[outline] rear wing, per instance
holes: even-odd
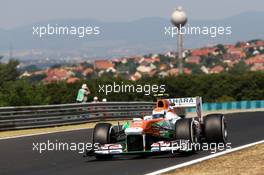
[[[197,116],[202,120],[202,97],[187,97],[183,98],[175,98],[167,99],[169,102],[171,107],[178,108],[184,108],[195,107],[196,109]]]

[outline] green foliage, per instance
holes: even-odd
[[[28,71],[29,72],[33,72],[41,70],[38,66],[34,65],[30,65],[25,67],[24,67],[21,69],[18,70],[21,72]]]
[[[19,63],[19,62],[15,60],[11,60],[6,64],[0,63],[0,86],[2,86],[4,82],[11,81],[12,81],[16,80],[19,75],[19,74],[16,68],[17,68],[17,67]]]
[[[27,79],[31,82],[35,82],[36,83],[41,81],[48,76],[45,74],[35,74],[37,75],[32,75],[29,77],[25,79]]]
[[[205,66],[206,67],[210,67],[210,68],[216,65],[221,65],[223,64],[221,60],[221,56],[218,56],[210,55],[208,56],[201,56],[202,62],[201,60],[201,64]]]
[[[132,60],[127,60],[129,61],[125,64],[128,65],[128,69],[126,69],[130,71],[129,72],[130,74],[136,72],[136,68],[140,65],[137,63],[136,63]]]
[[[186,63],[184,65],[185,68],[188,68],[193,71],[191,72],[194,74],[203,74],[203,72],[201,70],[200,65],[196,64],[192,64]]]
[[[45,86],[31,84],[27,81],[23,80],[18,80],[14,82],[9,81],[5,83],[1,88],[0,93],[0,102],[1,106],[22,106],[38,104],[48,104],[50,96],[46,96],[46,92],[47,90]]]
[[[248,65],[246,65],[244,61],[240,61],[240,62],[234,65],[234,67],[229,70],[229,73],[234,74],[242,74],[248,72],[249,72],[250,68]]]
[[[159,55],[160,59],[160,62],[165,64],[169,64],[173,62],[175,62],[175,58],[167,57],[164,55]]]
[[[215,46],[218,48],[216,49],[220,49],[219,50],[222,54],[226,53],[226,50],[224,46],[225,45],[219,44]]]
[[[53,83],[45,85],[39,85],[41,86],[45,86],[47,91],[45,93],[46,96],[49,97],[50,97],[49,102],[51,104],[56,104],[71,103],[75,102],[76,94],[78,90],[78,86],[77,88],[76,84],[68,84],[65,82],[56,82],[58,83]]]
[[[251,53],[253,53],[255,49],[254,48],[250,48],[246,50],[246,57],[248,58],[253,56],[253,54]]]
[[[60,64],[56,64],[52,66],[51,65],[51,69],[60,68],[64,66]]]
[[[109,101],[138,101],[142,100],[149,101],[156,99],[151,95],[147,96],[142,93],[135,93],[131,92],[123,93],[109,93],[107,96],[103,91],[99,92],[99,86],[116,84],[131,85],[165,85],[166,91],[172,97],[202,96],[204,102],[220,102],[229,101],[252,100],[264,100],[264,72],[253,72],[241,73],[236,71],[233,73],[213,74],[209,75],[204,74],[190,75],[182,75],[175,77],[157,78],[159,77],[146,77],[135,82],[120,78],[115,78],[109,75],[103,75],[103,77],[84,80],[71,84],[67,84],[66,82],[60,82],[48,84],[45,84],[37,82],[33,82],[27,79],[17,80],[14,78],[13,80],[5,81],[0,88],[0,106],[20,106],[29,105],[52,104],[74,103],[76,98],[77,93],[82,84],[86,83],[90,89],[92,94],[88,96],[88,101],[92,101],[94,96],[98,96],[100,99],[105,98]]]
[[[127,71],[130,75],[131,74],[136,72],[136,68],[140,65],[137,63],[136,63],[132,60],[128,60],[127,63],[121,63],[121,62],[116,64],[116,66],[115,66],[117,71],[121,73],[126,73]]]
[[[93,68],[94,67],[93,64],[86,62],[82,62],[84,63],[79,64],[85,67],[86,68]]]

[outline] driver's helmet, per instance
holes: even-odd
[[[166,112],[166,110],[162,109],[154,109],[152,113],[152,118],[154,119],[161,118],[165,118]]]

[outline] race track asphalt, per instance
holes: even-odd
[[[195,154],[187,156],[166,156],[142,158],[133,156],[126,158],[121,158],[108,161],[96,161],[93,157],[85,158],[77,152],[67,151],[57,151],[45,152],[41,154],[36,151],[32,151],[33,147],[32,143],[52,141],[55,142],[75,142],[89,142],[91,138],[91,129],[84,130],[72,131],[48,134],[25,137],[0,140],[0,175],[88,175],[119,174],[123,175],[126,174],[132,175],[149,173],[164,168],[181,163],[205,156],[211,153],[207,152],[199,152]],[[264,139],[264,112],[253,112],[251,113],[240,113],[226,115],[229,135],[229,140],[232,144],[232,148],[242,145],[258,141]]]

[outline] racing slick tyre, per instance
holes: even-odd
[[[198,151],[195,146],[196,145],[192,145],[194,142],[194,144],[198,142],[198,138],[196,128],[196,126],[193,119],[189,118],[185,118],[178,120],[175,124],[175,139],[178,140],[187,140],[189,141],[185,144],[181,145],[181,150],[180,148],[179,153],[184,155],[188,154],[192,154]]]
[[[205,137],[207,142],[210,143],[226,143],[227,141],[227,129],[225,119],[223,114],[210,114],[206,116],[205,115],[204,127]]]
[[[113,143],[114,141],[113,134],[114,136],[114,130],[111,124],[107,123],[99,123],[94,127],[93,134],[93,144],[97,143],[102,144],[106,144]],[[96,158],[101,160],[104,159],[110,158],[113,156],[109,155],[99,155],[101,156],[96,156]]]
[[[198,138],[196,132],[196,127],[193,119],[189,118],[185,118],[178,120],[175,124],[175,139],[179,139],[188,140],[192,143],[196,143],[198,140]]]

